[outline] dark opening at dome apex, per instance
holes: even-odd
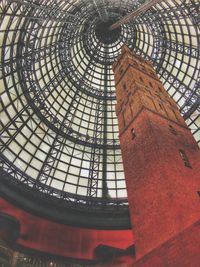
[[[110,26],[116,21],[110,20],[105,22],[100,22],[96,27],[95,32],[96,36],[99,40],[100,41],[105,44],[111,44],[115,42],[119,39],[121,32],[121,27],[116,28],[118,29],[110,30]]]

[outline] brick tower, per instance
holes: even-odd
[[[200,199],[199,195],[200,187],[200,150],[191,133],[180,114],[176,104],[173,99],[169,97],[158,77],[155,72],[151,63],[134,54],[124,45],[121,54],[113,66],[115,77],[117,102],[116,111],[118,117],[119,131],[119,135],[126,180],[130,210],[130,215],[135,238],[136,252],[136,259],[140,261],[148,255],[149,262],[145,265],[143,260],[142,266],[177,266],[198,266],[196,265],[184,265],[187,260],[193,259],[194,263],[200,261],[200,226],[199,222],[200,216]],[[163,260],[170,262],[172,258],[176,259],[169,265],[164,265]],[[153,263],[152,258],[160,260]],[[197,250],[199,253],[197,257]],[[159,255],[160,252],[163,256]]]

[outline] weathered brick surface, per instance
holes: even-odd
[[[136,248],[136,255],[139,257],[145,255],[147,252],[156,247],[193,223],[199,218],[199,198],[197,194],[198,188],[200,188],[199,181],[200,168],[199,167],[199,150],[192,142],[190,138],[190,132],[186,129],[181,128],[177,130],[177,136],[173,135],[169,130],[168,121],[146,110],[142,110],[140,114],[121,136],[121,145],[127,185],[131,216],[134,227]],[[183,162],[179,154],[179,149],[184,149],[188,155],[192,168],[185,167]],[[131,131],[133,127],[137,136],[132,140]]]
[[[200,217],[200,200],[197,193],[200,187],[200,151],[191,133],[187,127],[176,106],[174,101],[170,98],[160,82],[150,64],[145,64],[142,60],[141,62],[125,48],[120,59],[120,67],[116,64],[114,68],[117,90],[117,104],[116,108],[119,124],[121,147],[128,193],[131,219],[135,235],[136,253],[136,258],[139,259],[168,240],[177,235],[197,221]],[[179,151],[180,149],[184,150],[191,164],[191,168],[185,166]],[[135,137],[134,139],[131,132],[134,127]],[[171,126],[176,132],[176,134],[172,133]]]
[[[135,263],[130,265],[130,267],[199,267],[200,265],[200,221],[199,221],[183,231],[175,237],[171,239],[145,256]]]

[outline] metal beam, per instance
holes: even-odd
[[[22,14],[18,15],[16,13],[16,16],[24,17],[28,19],[35,20],[40,20],[42,21],[46,19],[55,20],[53,21],[68,23],[74,23],[73,20],[75,16],[72,14],[66,11],[62,11],[58,6],[57,8],[53,7],[50,8],[47,6],[37,4],[26,1],[18,0],[9,0],[8,2],[12,4],[12,3],[16,3],[16,4],[21,7],[25,7],[27,8],[26,12],[29,8],[32,12],[33,16],[27,15],[29,14],[24,13],[24,10],[22,10]],[[39,11],[39,15],[38,13]]]
[[[98,1],[100,0],[94,0],[92,1],[95,8],[99,15],[99,17],[101,20],[102,21],[107,21],[108,17],[108,14],[106,8],[105,2],[104,0]]]
[[[54,8],[50,8],[47,6],[42,5],[40,4],[36,4],[28,1],[18,0],[10,0],[7,2],[12,3],[16,3],[24,6],[33,8],[37,10],[41,10],[51,13],[56,14],[58,13],[65,16],[68,15],[66,16],[74,17],[74,15],[66,11],[59,10],[59,8],[56,9],[54,6]]]
[[[162,1],[163,0],[147,0],[147,1],[135,10],[124,17],[122,18],[118,21],[110,26],[110,30],[113,30],[121,26],[121,25],[129,22],[140,15],[142,13],[146,11],[153,6],[158,3]]]
[[[130,229],[131,226],[128,211],[128,204],[126,198],[114,198],[105,200],[101,198],[92,198],[93,205],[90,205],[88,210],[88,202],[92,199],[85,196],[71,194],[46,185],[41,185],[40,190],[33,190],[34,180],[18,169],[2,155],[0,153],[0,195],[5,197],[12,203],[16,204],[23,209],[27,209],[32,212],[37,214],[64,224],[82,227],[98,229]],[[38,200],[41,200],[39,206],[38,204]],[[110,203],[107,206],[106,203]]]
[[[191,117],[191,116],[195,111],[199,112],[197,110],[200,106],[200,97],[198,97],[198,99],[196,101],[190,108],[183,116],[185,120]]]
[[[109,196],[107,180],[107,160],[108,162],[107,148],[105,147],[103,147],[103,156],[102,181],[102,197],[103,199],[107,199]],[[104,74],[104,94],[105,96],[103,106],[104,120],[104,124],[103,135],[104,143],[106,143],[107,137],[107,118],[108,120],[107,107],[106,98],[108,83],[108,67],[109,66],[105,65]],[[105,54],[108,55],[108,49],[106,46],[105,50]]]

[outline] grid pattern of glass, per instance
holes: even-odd
[[[0,83],[2,104],[1,109],[1,139],[0,146],[1,156],[0,161],[2,167],[18,180],[40,190],[64,199],[69,195],[71,201],[75,202],[76,196],[83,197],[86,204],[97,198],[103,198],[106,203],[112,204],[121,199],[120,204],[127,204],[125,182],[118,135],[118,127],[115,109],[116,104],[114,78],[112,70],[112,64],[119,54],[123,43],[127,44],[134,52],[152,61],[157,72],[165,88],[177,103],[198,143],[200,143],[200,103],[199,72],[200,68],[199,57],[199,21],[198,12],[200,4],[198,0],[168,0],[155,5],[146,12],[125,25],[121,25],[119,35],[108,42],[103,42],[96,33],[96,26],[108,20],[116,21],[136,8],[145,1],[83,0],[66,0],[12,0],[8,1],[2,0],[0,4]]]

